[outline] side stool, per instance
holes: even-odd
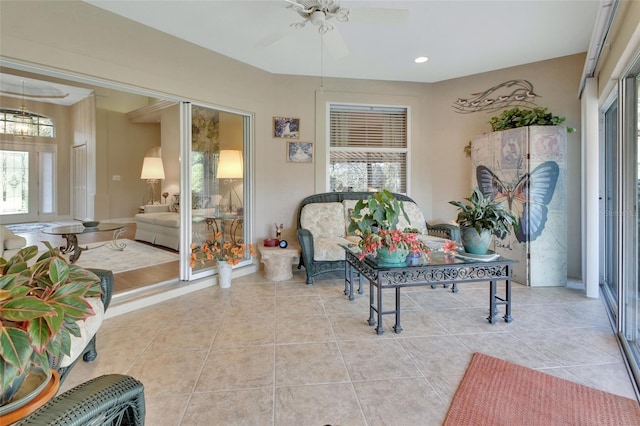
[[[264,263],[265,273],[267,280],[272,281],[283,281],[291,279],[293,276],[292,272],[293,260],[300,257],[300,249],[298,245],[292,242],[287,248],[258,246],[261,257],[261,262]]]

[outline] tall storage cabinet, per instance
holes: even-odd
[[[472,141],[471,150],[473,187],[477,186],[485,193],[502,202],[516,214],[520,229],[503,240],[494,238],[494,251],[504,256],[518,261],[513,268],[513,281],[532,286],[565,286],[567,281],[567,231],[566,192],[566,128],[562,126],[530,126],[485,134],[475,137]]]

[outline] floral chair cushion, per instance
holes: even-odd
[[[60,367],[66,367],[72,364],[81,354],[84,349],[97,332],[103,322],[105,310],[104,305],[101,299],[97,297],[90,297],[86,299],[93,309],[95,314],[84,320],[76,321],[81,334],[79,337],[71,335],[71,345],[70,356],[64,355],[60,363]]]
[[[301,212],[300,221],[301,227],[310,231],[314,238],[314,241],[318,238],[345,237],[345,225],[343,207],[342,203],[336,202],[330,202],[328,203],[314,203],[305,205]],[[317,252],[315,241],[314,248]]]
[[[403,230],[408,227],[417,229],[419,234],[427,234],[426,222],[423,214],[419,207],[416,203],[408,201],[401,201],[404,207],[405,212],[409,218],[409,223],[402,214],[400,215],[397,227],[397,229]]]
[[[342,244],[348,244],[352,243],[348,239],[341,237],[317,238],[314,237],[314,261],[328,261],[345,260],[345,249],[340,246]]]

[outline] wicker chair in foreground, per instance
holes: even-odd
[[[144,393],[144,388],[142,383],[130,376],[115,374],[109,374],[91,380],[75,387],[51,400],[30,415],[19,421],[15,425],[44,425],[71,426],[104,425],[124,426],[133,425],[144,425],[145,410]]]

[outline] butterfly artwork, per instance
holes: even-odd
[[[503,183],[500,178],[488,168],[482,165],[477,166],[476,175],[479,188],[485,196],[491,196],[493,200],[504,204],[516,217],[518,225],[515,235],[519,242],[532,241],[541,235],[547,220],[548,206],[554,193],[559,174],[559,167],[556,161],[547,161],[537,166],[532,172],[523,175],[513,187]]]

